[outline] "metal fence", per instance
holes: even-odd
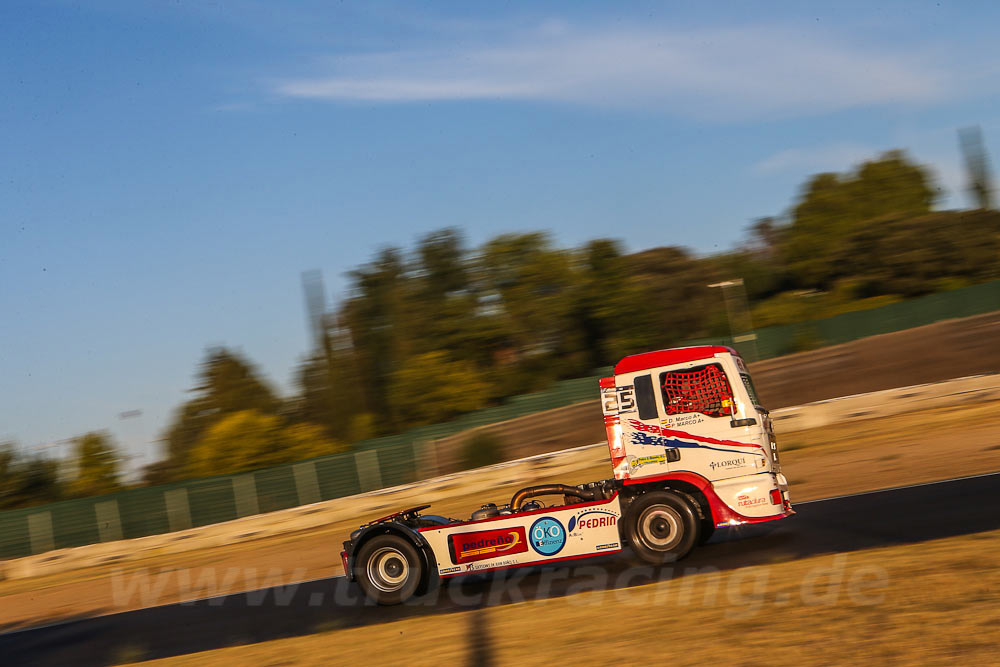
[[[355,443],[354,451],[240,474],[124,491],[100,497],[72,500],[36,507],[0,512],[0,559],[15,558],[61,548],[171,532],[407,483],[438,473],[432,441],[463,431],[598,397],[597,380],[611,371],[604,368],[594,376],[558,382],[550,390],[511,398],[504,405],[472,413],[448,423],[417,428],[407,433]],[[1000,280],[869,310],[844,314],[821,320],[758,330],[756,344],[759,359],[778,356],[806,347],[843,343],[855,339],[919,326],[943,319],[967,316],[1000,309]],[[735,344],[749,358],[748,343]],[[711,342],[731,343],[726,338]]]
[[[98,497],[72,500],[0,513],[0,559],[14,558],[61,548],[171,532],[354,494],[413,481],[418,477],[424,443],[401,443],[315,459],[235,475],[215,477],[129,490]]]
[[[766,359],[814,348],[844,343],[870,336],[904,330],[943,320],[982,314],[1000,309],[1000,280],[964,288],[925,296],[872,309],[845,313],[824,319],[763,328],[756,331],[756,351],[758,359]],[[734,345],[746,358],[753,358],[752,343],[740,342]],[[731,345],[729,338],[718,341]]]

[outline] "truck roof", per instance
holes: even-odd
[[[615,375],[638,371],[713,357],[716,353],[728,353],[738,356],[737,352],[730,347],[715,345],[703,345],[654,351],[628,356],[622,359],[614,368]]]

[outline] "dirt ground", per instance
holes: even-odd
[[[342,540],[364,517],[331,525],[323,529],[268,538],[242,544],[151,558],[129,563],[127,567],[109,565],[31,579],[0,582],[0,632],[72,618],[118,612],[141,607],[257,588],[265,578],[271,584],[336,576],[342,573],[338,555]],[[790,480],[793,502],[996,471],[1000,469],[1000,401],[899,415],[877,420],[863,420],[822,429],[778,434],[783,470]],[[178,589],[178,577],[165,578],[167,585],[148,596],[133,596],[129,605],[115,604],[115,589],[125,574],[142,569],[154,573],[185,568],[191,580],[204,585]],[[432,507],[433,512],[464,518],[485,501],[505,502],[526,480],[512,479],[505,485],[484,490],[467,487],[457,489],[453,497]],[[608,477],[607,465],[587,463],[555,480],[539,474],[530,482],[549,481],[576,483]],[[224,570],[230,578],[215,575]]]
[[[844,344],[758,362],[750,365],[755,384],[765,405],[771,410],[831,398],[1000,371],[1000,311],[983,315],[944,321],[921,327],[862,339]]]
[[[326,632],[163,659],[143,664],[209,667],[234,664],[285,665],[327,665],[334,654],[341,664],[370,663],[373,646],[403,657],[408,665],[476,664],[549,665],[559,655],[586,656],[586,664],[647,664],[816,665],[861,664],[978,665],[997,664],[997,647],[993,632],[1000,617],[1000,530],[913,544],[762,565],[719,573],[706,572],[614,591],[587,589],[570,596],[514,603],[460,614],[433,615],[356,628],[331,629]],[[137,648],[134,655],[122,654],[123,662],[142,655]],[[428,651],[428,638],[433,638],[433,651]]]

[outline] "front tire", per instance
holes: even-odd
[[[423,578],[424,566],[416,547],[407,539],[394,535],[379,535],[364,543],[357,555],[354,574],[358,584],[369,599],[380,605],[395,605],[404,602],[415,594]]]
[[[688,502],[679,495],[665,491],[654,491],[643,494],[632,502],[626,518],[626,536],[635,555],[643,562],[656,565],[675,561],[685,557],[698,542],[700,532],[700,522],[694,510]]]

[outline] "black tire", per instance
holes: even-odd
[[[377,536],[364,543],[357,555],[354,568],[354,576],[360,587],[369,599],[381,605],[395,605],[406,601],[415,594],[423,578],[424,565],[416,547],[408,540],[400,536],[387,534]]]
[[[675,561],[685,557],[698,542],[700,531],[700,521],[693,507],[682,496],[666,491],[654,491],[643,494],[634,500],[628,510],[625,524],[626,536],[635,556],[643,562],[656,565]]]
[[[714,534],[715,530],[714,524],[710,518],[702,519],[700,523],[700,532],[698,542],[698,546],[704,545],[711,539]],[[710,509],[709,512],[709,517],[710,516]]]
[[[423,596],[440,586],[441,581],[435,563],[433,553],[430,548],[425,546],[421,552],[422,559],[423,575],[415,592],[415,596]]]

